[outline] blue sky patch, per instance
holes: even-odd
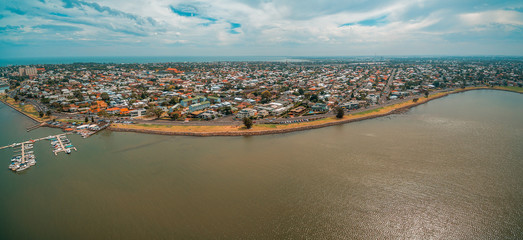
[[[379,26],[388,23],[387,19],[386,21],[387,16],[386,15],[378,18],[376,18],[368,19],[357,22],[347,23],[340,25],[340,27],[357,25],[364,26]]]
[[[68,15],[60,13],[54,12],[48,13],[51,15],[62,17],[70,17]]]
[[[238,34],[241,32],[239,32],[235,29],[241,28],[242,25],[239,23],[232,22],[228,22],[230,25],[229,31],[227,31],[231,34]]]
[[[174,13],[180,16],[187,17],[198,17],[199,15],[197,10],[195,7],[189,6],[180,8],[176,8],[172,6],[170,6],[170,10]]]
[[[26,13],[26,12],[17,8],[8,7],[4,8],[10,12],[20,15],[25,15]]]

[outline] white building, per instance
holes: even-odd
[[[255,114],[258,112],[254,109],[250,108],[246,108],[241,110],[237,113],[236,118],[241,119],[245,118],[249,118],[256,115]]]
[[[146,109],[134,109],[136,110],[132,110],[128,113],[130,113],[130,117],[132,118],[136,117],[145,116],[146,114]]]
[[[29,76],[33,76],[37,75],[37,69],[34,67],[30,67],[22,68],[23,67],[19,68],[19,72],[20,76],[24,76],[25,75]]]

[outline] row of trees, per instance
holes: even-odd
[[[51,110],[47,110],[45,114],[45,115],[49,116],[53,115],[52,114]],[[44,117],[44,112],[43,111],[39,111],[38,113],[40,118]]]

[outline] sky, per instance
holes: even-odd
[[[332,56],[449,55],[454,56],[489,55],[523,56],[523,0],[493,0],[489,1],[473,0],[325,0],[321,1],[297,0],[204,0],[198,1],[156,0],[0,0],[0,58],[35,57],[112,56]]]

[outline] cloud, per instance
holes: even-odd
[[[196,7],[189,5],[181,5],[177,7],[179,8],[172,7],[174,6],[169,6],[172,12],[179,15],[179,16],[188,17],[197,17],[199,14],[197,9],[196,8]]]
[[[0,27],[0,33],[17,32],[21,31],[24,26],[16,26],[6,25],[8,26]]]
[[[208,25],[216,22],[217,20],[216,18],[208,17],[210,16],[205,16],[201,15],[196,7],[191,5],[190,5],[183,4],[176,7],[170,6],[169,7],[172,12],[180,16],[185,17],[193,17],[209,21],[209,22],[202,25],[207,26],[209,26]]]
[[[152,0],[145,2],[137,0],[48,0],[42,1],[19,0],[7,2],[0,12],[1,19],[0,28],[0,41],[36,44],[42,46],[80,45],[92,48],[90,52],[104,55],[126,52],[129,47],[151,55],[181,53],[200,55],[226,53],[231,55],[248,53],[285,55],[290,54],[350,55],[359,54],[432,54],[460,52],[481,53],[483,48],[473,49],[455,47],[467,44],[493,50],[492,41],[502,45],[497,48],[501,52],[523,53],[513,49],[522,49],[523,43],[516,43],[514,39],[523,39],[522,1],[512,0],[498,1],[478,0],[443,0],[439,1],[417,0],[377,0],[372,2],[357,0],[331,0],[327,1],[297,0],[278,1],[272,0]],[[113,47],[97,48],[96,45]]]
[[[105,6],[103,6],[97,3],[92,2],[94,3],[78,0],[61,0],[64,4],[64,8],[79,8],[88,7],[93,9],[99,12],[100,13],[105,13],[112,16],[117,16],[127,18],[136,22],[137,23],[142,25],[146,23],[146,22],[150,23],[154,25],[155,23],[154,19],[150,18],[143,18],[139,16],[121,11]]]
[[[57,32],[74,31],[82,31],[83,29],[79,27],[72,26],[66,25],[56,25],[48,24],[45,24],[41,25],[37,25],[32,28],[38,29],[42,29],[49,30],[53,32]]]
[[[5,9],[10,12],[13,13],[20,15],[25,15],[26,13],[26,12],[21,10],[17,8],[11,7],[6,7]]]
[[[484,25],[495,24],[510,25],[519,26],[523,25],[523,13],[517,11],[503,10],[496,10],[492,11],[489,11],[470,13],[461,14],[460,17],[462,21],[466,24],[471,25]]]

